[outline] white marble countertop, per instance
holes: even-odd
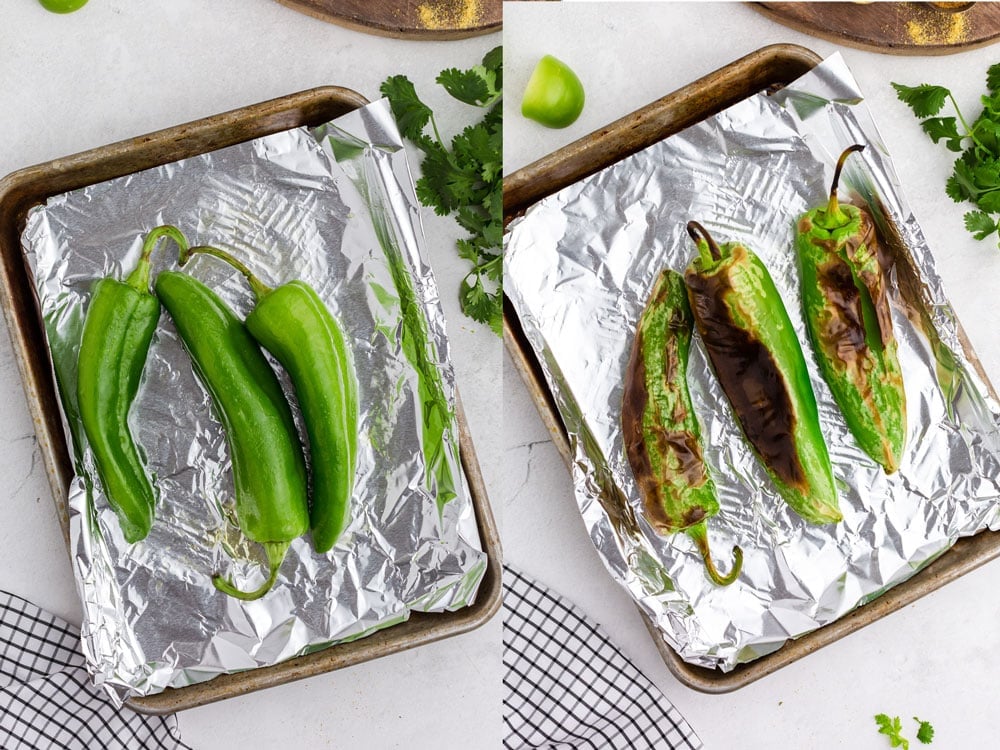
[[[938,732],[933,748],[993,746],[995,738],[992,686],[1000,663],[1000,563],[989,564],[921,600],[741,690],[725,695],[704,695],[682,685],[666,668],[629,596],[607,574],[588,537],[573,498],[567,472],[508,357],[504,373],[505,405],[504,472],[508,482],[503,511],[506,559],[568,597],[600,623],[623,650],[683,713],[709,748],[889,748],[886,738],[877,734],[874,714],[900,715],[912,748],[916,747],[914,715],[931,721]],[[1000,59],[1000,46],[941,57],[890,56],[850,49],[788,30],[745,6],[726,3],[505,3],[505,170],[506,174],[766,44],[788,42],[804,45],[825,56],[839,49],[861,85],[894,161],[905,193],[931,245],[945,288],[991,380],[1000,383],[1000,304],[995,300],[1000,258],[995,242],[975,242],[964,229],[961,216],[968,208],[955,204],[942,192],[955,155],[930,142],[888,83],[892,81],[949,85],[967,116],[977,116],[987,67]],[[547,130],[519,116],[520,96],[535,61],[550,53],[575,68],[586,89],[588,101],[580,120],[564,131]]]
[[[435,110],[442,133],[450,133],[480,115],[453,101],[433,81],[443,68],[477,65],[486,51],[500,43],[500,33],[461,41],[429,43],[386,39],[358,33],[299,14],[271,0],[91,0],[81,11],[65,16],[50,14],[33,0],[3,0],[0,25],[0,176],[16,169],[315,86],[339,84],[376,100],[380,82],[392,74],[405,73]],[[500,734],[500,617],[470,633],[362,665],[183,712],[178,718],[182,737],[192,748],[220,750],[281,747],[300,739],[315,748],[495,748]],[[0,333],[0,489],[0,586],[78,624],[81,614],[67,554],[8,337]],[[457,257],[453,241],[462,234],[452,219],[423,213],[430,262],[437,277],[446,312],[458,384],[487,485],[496,504],[501,495],[498,373],[502,363],[500,340],[487,329],[461,315],[456,292],[466,264]],[[411,150],[411,168],[419,163]]]

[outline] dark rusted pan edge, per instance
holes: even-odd
[[[21,249],[20,238],[28,210],[54,195],[303,125],[316,126],[369,103],[361,94],[346,88],[325,85],[19,170],[0,179],[0,301],[56,507],[68,549],[69,525],[66,498],[73,471],[61,416],[53,370],[48,354],[38,302]],[[130,709],[149,714],[166,714],[334,670],[466,632],[485,624],[499,609],[502,597],[500,540],[460,401],[456,407],[461,459],[475,511],[479,533],[487,558],[487,567],[474,604],[453,613],[415,614],[406,622],[358,640],[264,668],[218,677],[210,681],[126,701]]]
[[[781,44],[765,47],[684,87],[505,177],[504,188],[504,217],[505,225],[539,200],[646,147],[763,90],[788,84],[814,67],[822,58],[802,46]],[[830,624],[787,643],[778,650],[727,672],[687,664],[666,642],[648,617],[642,617],[667,667],[684,685],[706,693],[724,693],[739,689],[899,609],[1000,555],[1000,532],[985,531],[960,541],[912,578]],[[541,418],[568,467],[573,463],[568,437],[543,373],[511,304],[505,299],[504,318],[504,340],[514,366],[522,377]],[[960,325],[959,336],[966,354],[993,397],[997,395]]]

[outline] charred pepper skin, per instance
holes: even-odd
[[[341,327],[312,287],[297,279],[272,289],[265,285],[242,263],[226,252],[209,246],[195,246],[180,256],[182,267],[194,253],[210,255],[229,264],[244,275],[258,301],[246,320],[246,326],[252,336],[281,363],[290,376],[300,407],[312,453],[312,476],[310,524],[314,547],[320,553],[329,552],[350,522],[356,467],[358,428],[358,386],[351,356]]]
[[[245,600],[259,599],[271,588],[291,541],[305,534],[309,527],[306,468],[292,414],[276,376],[258,346],[236,315],[211,289],[189,275],[165,270],[156,277],[155,292],[172,318],[199,377],[210,394],[217,413],[224,427],[231,458],[235,490],[237,522],[246,537],[263,545],[269,561],[269,575],[262,586],[250,592],[240,590],[219,575],[213,577],[214,586],[228,595]]]
[[[787,313],[767,269],[752,251],[737,242],[718,245],[698,222],[688,222],[688,231],[700,251],[684,273],[694,318],[714,370],[743,431],[784,500],[805,520],[818,524],[834,523],[842,520],[827,447],[820,428],[818,411],[802,350]]]
[[[808,333],[822,374],[844,416],[847,425],[862,450],[891,474],[897,470],[904,450],[906,431],[905,393],[887,294],[887,283],[880,258],[878,238],[872,216],[862,207],[837,202],[837,188],[843,164],[849,155],[864,148],[856,144],[843,152],[838,160],[828,205],[807,211],[797,222],[796,245],[801,272],[803,304]]]
[[[81,420],[105,495],[116,514],[124,537],[128,543],[136,543],[148,535],[154,519],[156,493],[144,465],[144,460],[128,426],[128,414],[136,396],[160,312],[159,300],[150,292],[150,256],[159,239],[167,236],[186,248],[184,236],[176,228],[166,226],[153,229],[146,237],[137,266],[123,281],[105,277],[95,283],[85,320],[78,358],[77,393]]]
[[[639,322],[627,369],[623,399],[622,421],[625,450],[643,500],[646,518],[658,533],[666,535],[684,531],[695,541],[703,557],[708,577],[717,585],[729,585],[738,577],[742,563],[742,551],[737,545],[733,550],[734,559],[730,572],[723,577],[711,558],[707,535],[707,520],[720,511],[715,486],[706,469],[700,439],[700,428],[691,403],[686,377],[693,322],[683,277],[668,268],[659,275]]]

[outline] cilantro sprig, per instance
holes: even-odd
[[[917,733],[917,739],[923,744],[929,744],[933,741],[934,733],[934,729],[930,722],[920,720],[918,717],[914,716],[914,721],[918,722],[919,727]]]
[[[890,717],[886,714],[879,714],[874,717],[879,729],[879,733],[888,736],[891,748],[902,748],[902,750],[909,750],[909,740],[902,736],[902,722],[898,716]],[[923,744],[930,744],[934,736],[934,729],[930,722],[920,720],[917,716],[912,718],[918,723],[917,740]]]
[[[934,143],[942,142],[951,151],[961,153],[946,184],[946,194],[956,202],[969,201],[977,208],[963,215],[966,228],[978,241],[1000,232],[1000,62],[988,68],[986,79],[988,93],[980,98],[984,109],[970,125],[961,112],[950,90],[942,86],[927,84],[913,86],[891,83],[900,100],[909,106],[917,117],[922,119],[921,127]],[[937,116],[949,101],[955,113],[954,117]]]
[[[463,312],[477,321],[488,324],[498,336],[502,331],[502,47],[496,47],[485,55],[481,63],[466,70],[451,68],[442,71],[436,80],[453,98],[486,111],[482,119],[453,137],[447,146],[440,133],[431,108],[421,101],[412,82],[404,75],[391,76],[382,83],[379,91],[387,97],[402,134],[422,151],[421,176],[416,183],[417,198],[441,216],[451,215],[471,236],[457,241],[458,255],[471,263],[471,269],[460,284],[459,298]]]
[[[875,716],[875,720],[879,727],[879,733],[886,735],[889,739],[891,747],[905,750],[909,750],[909,741],[902,737],[902,726],[900,718],[898,716],[890,718],[887,714],[879,714]]]

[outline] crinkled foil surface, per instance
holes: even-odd
[[[1000,409],[965,353],[925,239],[904,200],[889,157],[857,85],[841,57],[836,54],[774,96],[756,95],[539,202],[511,226],[505,242],[506,287],[553,392],[572,443],[574,492],[591,537],[612,576],[627,588],[670,645],[689,663],[727,670],[778,649],[784,642],[827,624],[913,575],[962,536],[1000,527],[997,501],[1000,496]],[[783,503],[737,426],[696,335],[687,376],[702,431],[706,461],[718,487],[722,512],[708,521],[711,549],[725,572],[733,545],[742,546],[746,557],[739,581],[726,588],[710,584],[695,544],[684,533],[660,538],[643,519],[637,487],[624,453],[620,425],[623,379],[638,320],[658,272],[665,266],[682,272],[695,251],[684,225],[693,218],[703,223],[718,241],[740,241],[755,249],[771,272],[804,348],[834,469],[844,521],[835,525],[811,526]],[[867,199],[888,236],[896,236],[897,263],[890,276],[891,300],[907,399],[908,433],[901,469],[890,478],[857,447],[815,364],[803,323],[793,242],[795,219],[811,207],[825,204],[837,155],[856,141],[868,147],[847,161],[839,193]]]
[[[57,196],[31,212],[22,240],[38,292],[76,468],[69,495],[72,560],[84,608],[83,647],[96,680],[117,700],[205,681],[219,674],[273,664],[407,620],[409,613],[454,610],[472,603],[486,566],[473,509],[460,467],[454,423],[446,432],[443,458],[457,485],[457,497],[438,509],[436,476],[427,470],[423,443],[420,376],[408,353],[422,348],[439,373],[448,402],[454,405],[454,382],[436,284],[420,253],[424,239],[402,141],[385,100],[355,111],[315,130],[294,129]],[[166,313],[162,314],[129,423],[159,490],[155,521],[147,539],[128,546],[103,494],[75,414],[75,361],[92,283],[104,275],[119,278],[136,263],[143,236],[161,222],[177,225],[193,244],[211,244],[231,250],[271,285],[300,277],[314,287],[344,328],[359,381],[359,453],[351,524],[328,555],[316,554],[307,535],[293,542],[273,590],[260,601],[244,603],[216,591],[210,577],[220,571],[232,574],[238,587],[253,588],[267,575],[260,546],[244,540],[234,525],[233,483],[224,432]],[[243,316],[252,308],[252,298],[242,277],[214,259],[198,256],[184,268],[219,292]],[[425,324],[426,340],[405,348],[400,300],[392,266],[409,276]],[[154,253],[154,270],[176,266],[176,246],[166,241]],[[290,382],[278,371],[304,434]],[[322,446],[313,446],[306,460],[322,460]]]

